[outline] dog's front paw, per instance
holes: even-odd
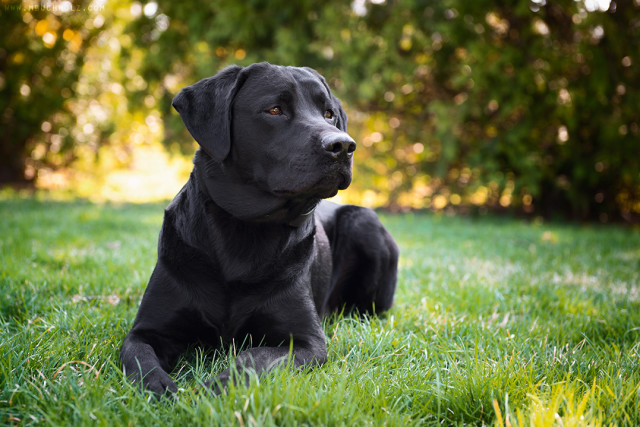
[[[205,383],[205,386],[207,390],[211,391],[214,395],[218,395],[223,393],[230,381],[230,373],[229,368],[225,370],[210,380]]]
[[[146,375],[143,379],[143,384],[146,389],[158,395],[166,395],[173,394],[177,392],[177,387],[169,375],[165,372],[161,370],[153,370]]]

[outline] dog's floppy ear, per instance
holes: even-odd
[[[326,89],[331,97],[334,103],[338,109],[337,113],[338,119],[336,126],[343,132],[347,132],[347,116],[345,112],[339,99],[334,96],[325,78],[319,73],[315,70],[309,67],[302,67],[306,70],[312,73],[315,77],[319,79]]]
[[[347,117],[346,112],[345,112],[339,99],[336,97],[332,95],[334,102],[337,104],[338,108],[338,121],[337,125],[338,129],[339,129],[344,132],[347,132]]]
[[[218,161],[223,161],[229,153],[231,142],[231,108],[233,100],[241,84],[238,78],[243,67],[233,65],[225,68],[213,77],[206,78],[181,90],[173,99],[172,105],[180,115],[182,120],[189,132],[206,153]]]

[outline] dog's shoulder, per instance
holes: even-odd
[[[159,249],[163,246],[168,246],[171,250],[175,250],[177,242],[188,246],[199,247],[198,241],[202,238],[206,231],[206,223],[203,212],[202,202],[195,187],[194,179],[192,175],[185,185],[164,210],[164,217],[159,240]]]

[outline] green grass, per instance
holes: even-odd
[[[176,399],[158,401],[138,391],[123,378],[117,357],[120,345],[131,324],[147,280],[155,262],[157,237],[164,205],[95,205],[81,201],[58,202],[6,197],[0,203],[0,423],[14,424],[91,425],[420,425],[564,425],[640,425],[640,232],[613,227],[526,223],[508,219],[472,219],[426,215],[389,216],[382,218],[402,248],[396,304],[386,316],[370,318],[339,317],[325,321],[330,362],[311,372],[283,368],[255,380],[247,387],[231,387],[226,395],[215,397],[195,392],[201,383],[226,366],[230,354],[187,352],[172,374],[181,388]]]

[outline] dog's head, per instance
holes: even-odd
[[[352,155],[357,145],[346,132],[347,118],[339,100],[332,94],[324,78],[311,68],[284,67],[261,63],[244,68],[236,66],[227,67],[214,76],[200,81],[182,90],[174,99],[172,104],[179,113],[186,127],[207,156],[209,172],[216,171],[209,179],[225,182],[225,186],[212,184],[215,193],[235,193],[231,194],[210,194],[215,201],[227,197],[237,198],[240,190],[251,194],[242,195],[248,205],[252,199],[279,200],[279,207],[293,200],[307,201],[330,197],[349,186],[352,176]]]

